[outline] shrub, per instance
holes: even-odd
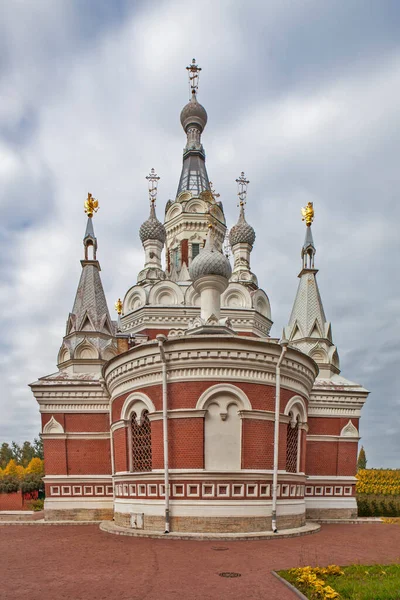
[[[4,475],[0,481],[0,493],[11,493],[16,492],[19,490],[20,486],[20,482],[18,478],[14,476],[10,475]]]
[[[44,506],[44,500],[42,499],[35,499],[37,500],[33,500],[29,503],[30,509],[37,512],[43,510]]]

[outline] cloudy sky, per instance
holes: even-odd
[[[287,322],[296,291],[304,229],[299,208],[312,200],[317,214],[313,229],[317,252],[318,279],[327,317],[331,322],[344,376],[367,387],[372,392],[363,411],[361,433],[370,466],[400,467],[400,286],[399,282],[400,114],[400,4],[395,0],[245,0],[124,1],[120,0],[9,0],[0,13],[0,352],[0,441],[33,439],[39,432],[39,410],[27,384],[56,370],[56,358],[79,278],[85,220],[82,204],[89,190],[102,204],[95,221],[103,281],[110,307],[134,282],[144,260],[137,229],[148,213],[146,175],[153,166],[160,175],[158,210],[176,193],[185,138],[178,116],[188,97],[186,66],[194,56],[202,68],[199,97],[210,117],[203,137],[209,175],[221,197],[229,226],[237,217],[235,179],[243,169],[250,180],[246,215],[258,233],[251,264],[271,301],[275,337]]]

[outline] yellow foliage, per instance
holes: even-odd
[[[7,465],[4,470],[4,475],[7,476],[17,477],[19,480],[24,474],[24,468],[17,464],[14,459],[11,459]]]
[[[309,566],[300,568],[291,569],[289,572],[294,575],[295,575],[297,583],[307,586],[312,592],[312,597],[324,600],[332,600],[339,599],[340,595],[330,586],[325,586],[325,581],[320,577],[324,575],[342,575],[343,571],[337,565],[331,565],[325,568],[317,567],[313,568]]]
[[[38,458],[32,458],[27,467],[26,468],[25,472],[28,474],[34,474],[43,475],[44,473],[44,462],[42,459]]]
[[[357,477],[356,491],[360,494],[395,495],[400,495],[400,470],[379,469],[379,470],[369,469],[358,470],[356,477]]]

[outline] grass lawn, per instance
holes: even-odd
[[[336,599],[367,600],[400,600],[400,564],[374,565],[370,566],[358,565],[353,565],[346,567],[341,567],[339,572],[338,567],[318,568],[307,568],[292,569],[288,571],[279,571],[278,574],[297,588],[308,598],[314,600]]]

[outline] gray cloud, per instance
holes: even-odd
[[[177,2],[137,3],[121,2],[61,2],[11,3],[0,24],[2,75],[0,82],[0,173],[3,185],[0,195],[0,272],[1,330],[0,355],[2,439],[32,439],[39,430],[39,414],[27,383],[55,370],[56,358],[79,278],[85,218],[81,207],[88,190],[100,199],[101,207],[95,222],[104,285],[110,305],[133,284],[143,260],[137,229],[148,213],[145,176],[153,165],[161,175],[158,214],[162,217],[165,201],[174,196],[179,177],[184,136],[179,123],[179,111],[188,99],[185,66],[194,55],[202,67],[199,98],[210,115],[204,137],[209,175],[221,196],[230,225],[237,219],[235,178],[244,169],[250,180],[247,214],[258,234],[251,263],[270,299],[275,323],[273,333],[277,336],[288,319],[296,290],[304,228],[298,213],[308,199],[315,202],[316,218],[314,227],[319,283],[327,317],[331,320],[344,376],[363,384],[372,391],[363,412],[361,431],[370,466],[396,465],[400,451],[398,406],[399,320],[399,280],[396,267],[399,254],[398,159],[400,149],[398,101],[400,90],[400,43],[397,36],[400,12],[396,1],[309,2]]]

